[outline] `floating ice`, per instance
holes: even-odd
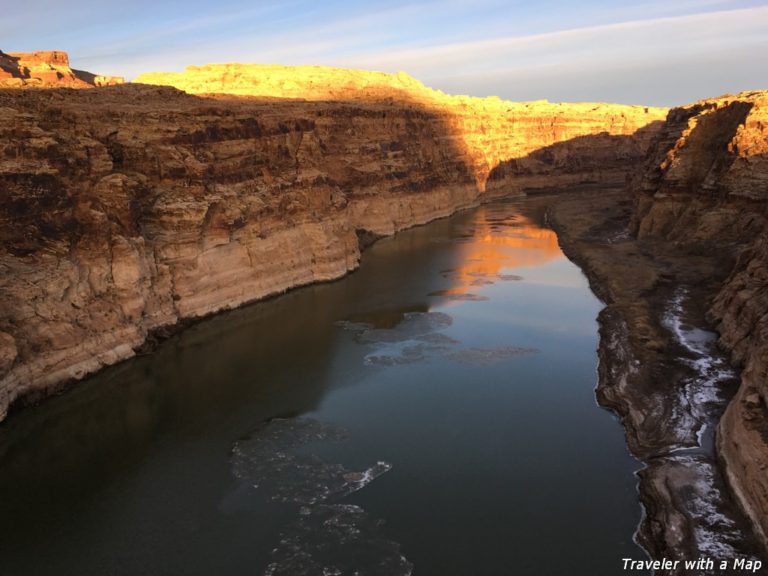
[[[295,523],[283,532],[279,545],[272,551],[272,560],[265,572],[265,576],[350,576],[366,574],[372,576],[410,576],[414,566],[401,554],[399,545],[384,538],[380,533],[381,522],[370,518],[362,508],[352,505],[322,505],[312,506],[306,514],[300,515]]]
[[[270,501],[303,504],[312,504],[334,498],[339,498],[361,489],[371,481],[390,469],[391,465],[385,462],[378,462],[369,468],[358,472],[349,470],[340,464],[326,462],[314,454],[302,454],[298,449],[308,443],[318,441],[338,441],[347,438],[343,429],[307,418],[274,419],[247,438],[236,443],[232,452],[233,471],[236,476],[263,492]]]
[[[429,293],[428,296],[440,296],[449,300],[460,301],[486,301],[490,299],[488,297],[471,293],[454,292],[449,289],[444,290],[440,290]]]
[[[410,312],[403,315],[403,321],[392,328],[374,328],[366,323],[351,322],[337,323],[346,329],[355,332],[357,341],[373,348],[364,358],[365,364],[383,366],[400,366],[424,361],[431,358],[445,359],[466,364],[482,366],[526,354],[537,353],[537,349],[515,346],[505,346],[486,348],[477,347],[459,348],[460,342],[440,331],[452,325],[452,317],[442,312]]]
[[[506,274],[500,273],[496,275],[498,279],[504,281],[522,281],[524,277],[514,274]]]
[[[466,364],[479,365],[488,365],[517,356],[536,353],[538,349],[510,346],[501,346],[503,347],[481,348],[468,348],[455,351],[445,355],[450,360]]]
[[[335,326],[336,325],[346,330],[354,332],[360,332],[372,329],[374,328],[373,324],[368,323],[364,322],[357,322],[346,320],[340,320],[335,322]]]
[[[390,464],[381,460],[363,471],[352,471],[337,463],[327,463],[316,455],[305,453],[310,443],[321,441],[339,441],[348,438],[345,430],[310,418],[272,419],[247,438],[236,442],[232,452],[232,465],[235,476],[266,495],[268,500],[297,505],[296,518],[281,531],[279,544],[272,550],[271,560],[264,572],[265,576],[351,576],[364,573],[373,576],[410,576],[413,567],[400,552],[399,545],[380,535],[382,521],[371,518],[360,506],[337,503],[340,499],[361,489],[392,468]]]
[[[371,365],[377,365],[390,366],[410,364],[423,361],[426,357],[427,353],[426,347],[422,344],[406,345],[402,343],[390,344],[392,345],[383,346],[375,353],[369,354],[365,356],[364,363]]]
[[[392,328],[369,328],[356,331],[359,342],[370,343],[401,342],[426,335],[447,327],[451,325],[453,321],[451,316],[442,312],[408,312],[403,315],[403,320]]]
[[[483,286],[490,285],[494,284],[494,282],[486,277],[479,277],[474,279],[470,282],[471,287],[472,286]]]
[[[428,343],[433,345],[450,346],[459,344],[461,342],[441,332],[432,332],[418,336],[415,339],[419,341]]]

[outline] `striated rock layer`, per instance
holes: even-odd
[[[191,94],[210,94],[223,93],[254,98],[288,98],[306,101],[323,101],[407,103],[443,115],[457,146],[466,151],[469,164],[481,190],[496,190],[505,193],[575,184],[623,184],[630,161],[642,157],[658,125],[649,123],[664,120],[666,109],[596,103],[509,102],[493,97],[482,98],[450,95],[429,88],[403,72],[396,74],[316,66],[300,66],[292,67],[250,64],[215,64],[203,66],[191,66],[181,73],[145,73],[136,78],[135,82],[174,87]],[[502,162],[507,162],[504,170],[497,169]]]
[[[637,107],[594,104],[507,103],[496,99],[424,98],[420,89],[401,88],[402,76],[385,78],[377,94],[359,93],[353,81],[330,100],[300,101],[226,95],[202,98],[168,87],[129,85],[90,90],[0,90],[0,418],[15,400],[43,396],[56,386],[128,357],[166,327],[305,284],[339,277],[358,266],[360,247],[374,238],[472,206],[489,195],[567,183],[615,184],[642,155],[666,111]]]
[[[645,172],[635,184],[639,199],[631,227],[641,241],[671,243],[678,251],[698,257],[704,255],[719,265],[712,275],[721,279],[707,294],[708,315],[715,324],[720,335],[719,343],[729,353],[733,362],[742,368],[740,386],[720,422],[717,432],[717,448],[729,483],[764,543],[768,541],[768,372],[768,91],[745,93],[697,102],[692,105],[672,110],[649,157]]]

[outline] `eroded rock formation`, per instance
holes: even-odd
[[[307,283],[337,278],[357,266],[361,245],[369,239],[452,213],[495,193],[507,193],[558,183],[616,184],[640,158],[666,111],[660,109],[596,104],[509,103],[495,99],[451,98],[411,84],[401,76],[374,75],[385,83],[373,93],[361,92],[354,79],[369,73],[351,73],[348,83],[331,74],[343,89],[313,101],[278,100],[276,96],[295,94],[285,87],[267,97],[220,95],[203,98],[168,87],[133,85],[81,91],[0,91],[0,236],[0,416],[17,399],[45,394],[60,384],[131,356],[152,334],[187,319],[202,316]],[[288,69],[306,97],[316,82]],[[490,172],[503,161],[514,167],[489,179]]]
[[[29,53],[4,53],[0,50],[0,88],[5,87],[23,88],[28,87],[55,87],[88,88],[95,86],[103,86],[121,84],[125,81],[122,77],[95,75],[85,71],[73,70],[70,66],[68,54],[62,51],[41,51]]]
[[[708,315],[716,324],[722,346],[729,352],[734,363],[742,367],[740,387],[718,426],[718,454],[724,463],[728,481],[765,542],[768,531],[768,332],[768,148],[768,92],[749,92],[703,101],[671,111],[643,176],[637,183],[639,197],[633,227],[640,239],[662,239],[692,253],[706,253],[719,260],[719,274],[727,276],[710,296]]]

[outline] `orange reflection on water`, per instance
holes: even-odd
[[[476,213],[461,247],[458,265],[445,273],[454,283],[452,287],[442,292],[446,295],[454,295],[465,294],[475,287],[491,283],[497,280],[514,279],[515,268],[535,266],[563,257],[555,232],[550,229],[543,228],[521,214],[515,214],[489,221],[489,216],[485,209],[480,208]]]

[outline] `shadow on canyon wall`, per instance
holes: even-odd
[[[744,125],[747,117],[754,104],[746,101],[735,101],[723,107],[707,102],[671,110],[665,128],[655,144],[655,149],[651,150],[634,188],[638,191],[683,192],[696,195],[702,192],[713,192],[722,177],[738,156],[728,149],[740,126]],[[695,153],[686,157],[682,166],[672,167],[668,156],[671,150],[679,156],[686,153],[676,149],[675,144],[689,129],[684,145],[685,149],[695,149]],[[683,173],[679,176],[669,173],[671,169]],[[691,127],[688,123],[696,116],[696,124]],[[665,175],[673,177],[664,179]]]
[[[117,309],[122,297],[114,282],[80,302],[68,301],[82,280],[61,277],[56,270],[63,260],[87,271],[80,278],[98,274],[118,240],[139,237],[148,247],[168,242],[174,231],[161,227],[163,202],[170,196],[206,212],[206,233],[221,233],[235,242],[250,221],[264,217],[296,224],[335,212],[334,198],[345,204],[380,193],[392,194],[394,201],[440,188],[468,190],[456,205],[470,204],[484,194],[487,174],[489,196],[562,186],[611,186],[624,184],[624,176],[641,157],[655,124],[628,136],[595,135],[577,137],[490,165],[477,149],[469,147],[453,115],[427,108],[420,102],[387,98],[358,101],[282,101],[271,99],[191,96],[170,88],[121,86],[94,90],[0,91],[0,106],[20,112],[4,128],[0,156],[10,168],[0,174],[0,264],[7,272],[0,280],[0,331],[12,335],[17,352],[9,370],[52,348],[65,349],[83,337],[76,327],[57,340],[40,314],[32,324],[31,300],[41,296],[46,274],[56,282],[73,283],[51,315],[57,325],[89,326],[88,309],[96,298]],[[304,381],[299,403],[282,380],[270,380],[270,373],[291,363],[305,372],[323,374],[334,357],[335,340],[326,337],[329,325],[358,297],[332,284],[308,288],[312,293],[337,292],[333,305],[317,306],[313,299],[293,293],[232,312],[188,329],[163,346],[156,357],[141,357],[104,370],[73,391],[2,425],[0,437],[0,494],[15,494],[23,477],[27,489],[62,514],[77,513],[67,506],[67,494],[103,490],[104,475],[116,475],[147,456],[159,437],[180,426],[189,437],[202,436],[213,422],[227,422],[233,434],[250,428],[264,416],[311,411],[326,394],[322,378]],[[216,195],[229,188],[257,200],[256,207],[234,214]],[[25,499],[5,498],[2,509],[19,522],[35,523],[17,509]],[[418,282],[418,264],[406,275],[394,254],[391,275]],[[133,177],[106,191],[98,184],[116,173]],[[244,396],[251,407],[263,402],[264,414],[237,413]],[[199,355],[196,341],[217,341],[216,354]],[[106,333],[134,321],[120,316],[102,329]],[[25,393],[34,401],[50,392],[32,388]],[[260,365],[259,374],[243,373],[246,356],[250,367]],[[410,309],[426,309],[426,302],[414,302]]]
[[[707,102],[671,111],[667,123],[650,150],[642,169],[636,172],[630,186],[636,204],[629,227],[632,234],[643,240],[673,241],[692,254],[719,258],[718,273],[712,279],[721,282],[733,268],[737,253],[762,230],[762,217],[753,217],[763,212],[764,195],[759,166],[768,165],[766,155],[761,153],[744,155],[744,150],[738,150],[739,133],[753,107],[753,102],[736,100],[727,104]]]
[[[561,191],[565,188],[572,189],[586,188],[591,189],[603,187],[610,188],[624,187],[630,182],[633,174],[637,172],[663,122],[656,121],[639,129],[632,135],[612,135],[607,132],[576,137],[539,148],[526,155],[505,160],[492,168],[488,176],[487,189],[494,192],[512,189],[515,193],[535,194]]]

